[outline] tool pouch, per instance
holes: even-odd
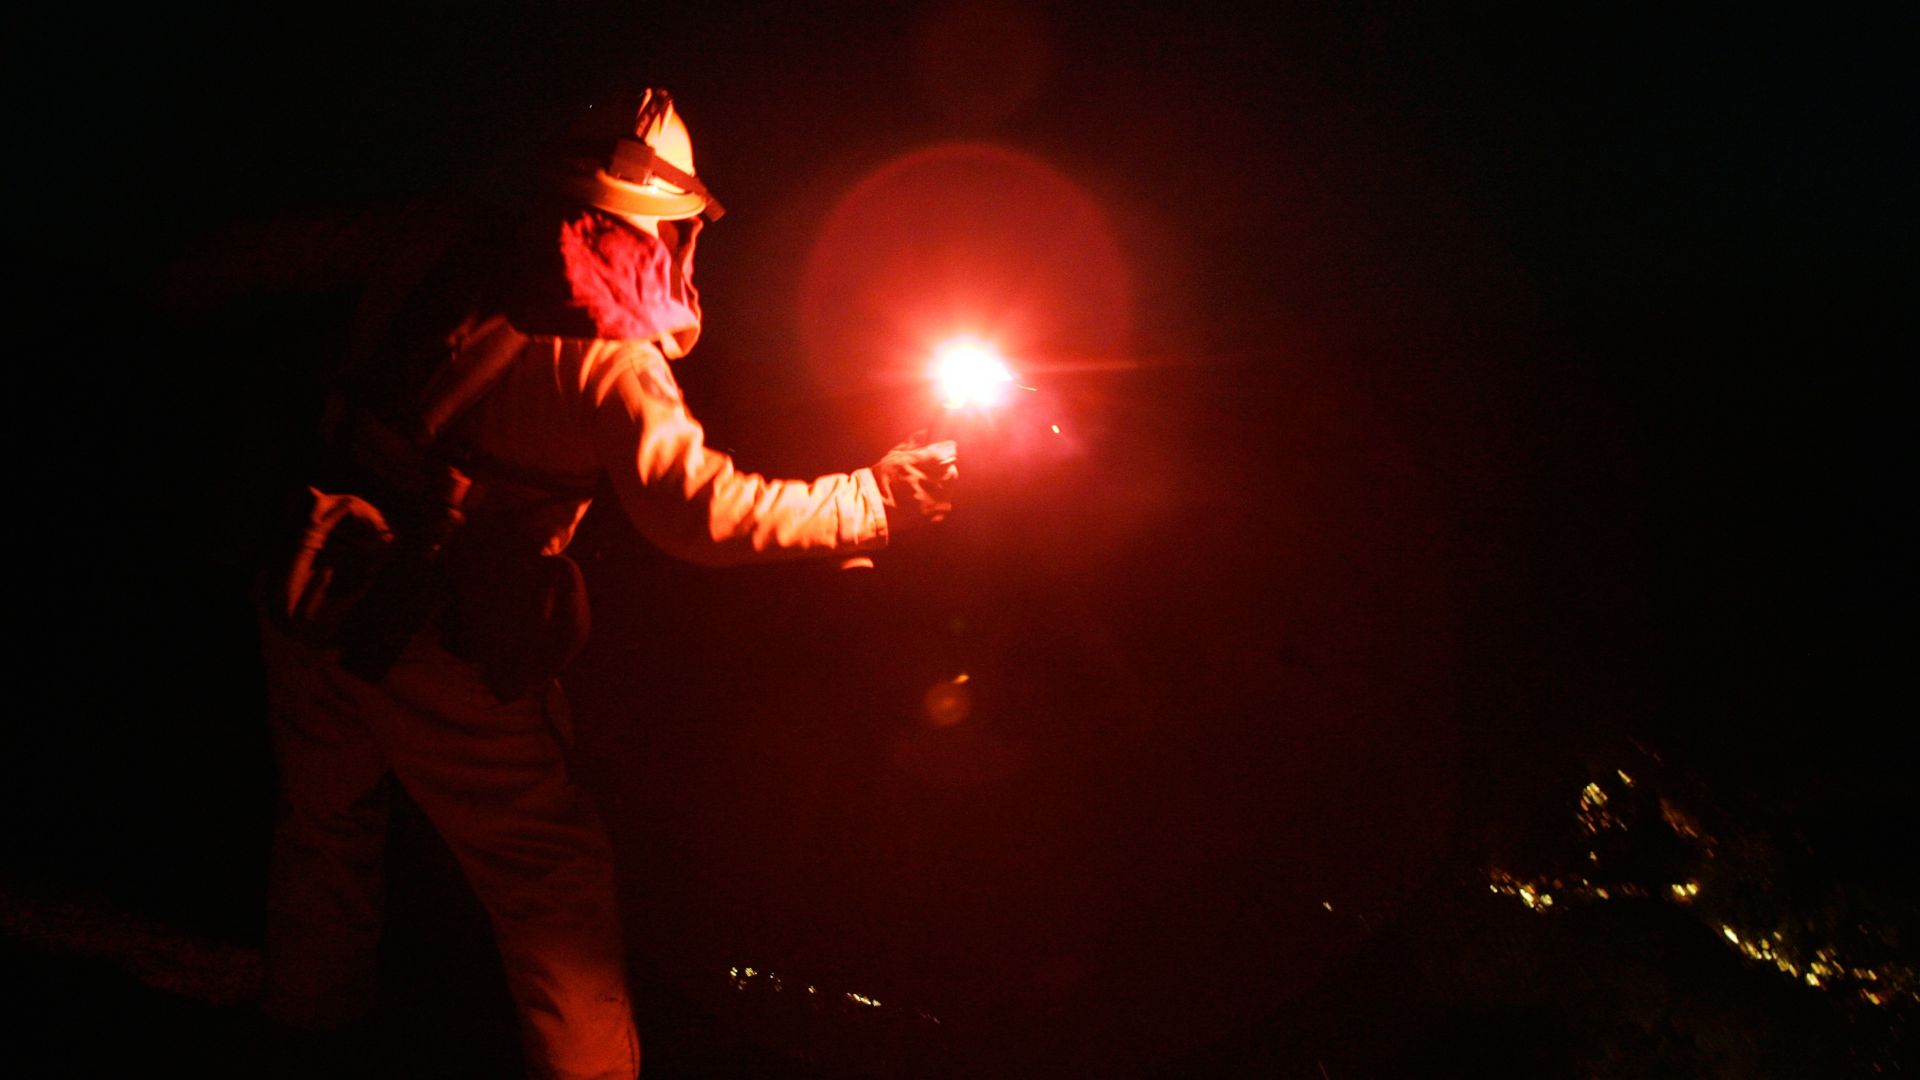
[[[351,613],[360,605],[392,559],[396,535],[379,509],[359,496],[330,494],[310,486],[305,489],[303,521],[266,580],[270,591],[269,614],[276,626],[294,638],[323,648],[339,644]]]
[[[578,565],[566,555],[543,555],[491,539],[481,530],[478,535],[464,535],[448,552],[447,567],[451,587],[449,605],[441,620],[442,641],[448,651],[479,666],[490,689],[502,703],[517,700],[549,683],[583,650],[590,632],[590,614],[585,583]]]

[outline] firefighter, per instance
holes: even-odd
[[[640,533],[669,553],[707,566],[868,552],[949,512],[956,471],[954,443],[906,441],[871,466],[808,480],[763,478],[707,445],[669,366],[694,346],[702,319],[692,278],[695,237],[721,210],[696,174],[689,132],[667,92],[653,89],[596,105],[570,135],[543,206],[468,230],[363,343],[326,415],[327,438],[299,493],[299,525],[263,583],[263,644],[281,796],[269,869],[267,1014],[286,1032],[349,1030],[369,1007],[381,921],[381,864],[391,784],[404,788],[447,842],[488,914],[520,1020],[529,1070],[541,1078],[634,1078],[642,1061],[626,988],[611,848],[595,808],[564,767],[571,729],[556,674],[584,643],[587,618],[578,570],[563,552],[603,480]]]

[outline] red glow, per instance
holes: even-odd
[[[1057,357],[1128,355],[1133,317],[1129,270],[1105,211],[1078,183],[1031,153],[991,144],[965,143],[923,148],[884,164],[849,189],[830,212],[812,246],[802,293],[802,334],[807,362],[818,385],[883,391],[885,405],[859,412],[873,442],[925,425],[929,353],[963,332],[1022,362],[1018,377],[1044,379]]]

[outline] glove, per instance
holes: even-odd
[[[957,445],[952,439],[923,445],[916,436],[888,451],[872,468],[883,498],[890,532],[901,532],[925,523],[942,521],[952,509],[951,490],[957,476]]]

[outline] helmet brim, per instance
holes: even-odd
[[[612,175],[603,169],[596,168],[590,173],[575,173],[562,178],[561,187],[567,194],[588,204],[616,214],[678,220],[699,216],[708,208],[709,198],[697,193],[671,191],[655,184],[636,184]]]

